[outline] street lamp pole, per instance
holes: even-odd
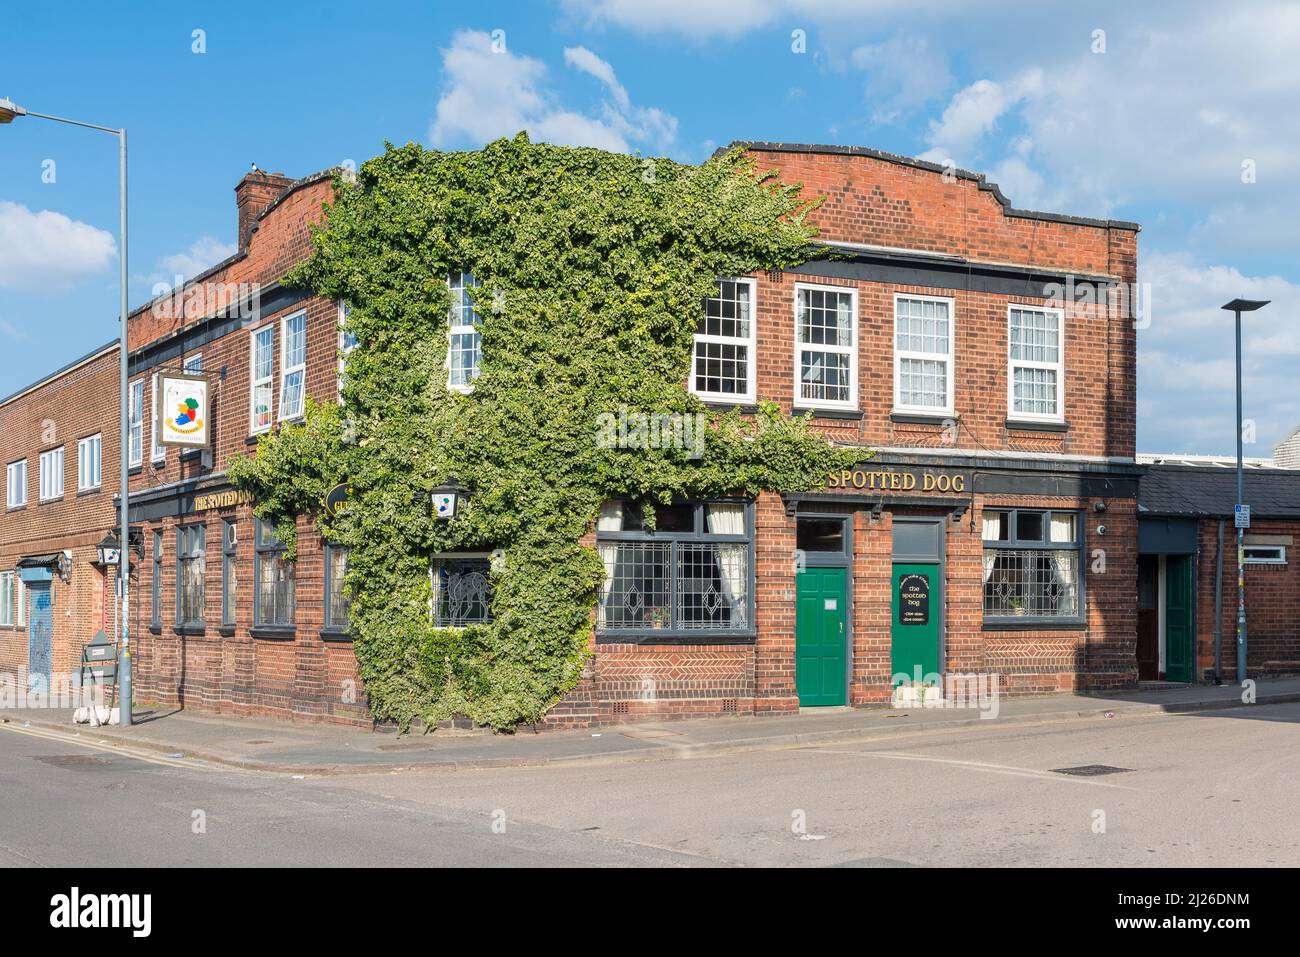
[[[29,116],[115,135],[119,142],[120,178],[120,285],[119,294],[120,338],[119,359],[120,493],[119,566],[118,585],[120,600],[119,720],[122,725],[132,725],[132,668],[129,639],[129,594],[130,556],[128,491],[129,469],[128,348],[128,289],[127,133],[124,127],[116,129],[71,119],[29,111],[6,99],[0,99],[0,124],[8,124],[18,117]]]
[[[1241,507],[1245,505],[1243,482],[1243,430],[1241,313],[1257,311],[1269,302],[1237,298],[1221,307],[1225,310],[1233,311],[1235,318],[1236,401],[1236,509],[1234,509],[1237,549],[1238,613],[1237,620],[1237,681],[1246,681],[1247,673],[1247,624],[1245,602],[1244,563],[1244,533],[1246,526],[1244,522]]]

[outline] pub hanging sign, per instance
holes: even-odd
[[[206,376],[200,374],[164,372],[160,374],[154,404],[155,442],[159,447],[206,448],[210,443],[210,385]]]

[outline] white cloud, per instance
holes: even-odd
[[[583,46],[564,50],[566,64],[599,80],[608,95],[596,116],[560,107],[554,94],[546,88],[547,66],[540,60],[495,47],[489,34],[478,31],[457,31],[443,57],[444,88],[428,136],[435,145],[479,144],[526,130],[535,140],[573,146],[591,146],[618,152],[631,152],[635,143],[666,149],[676,139],[677,119],[661,110],[635,106],[609,63]]]
[[[117,253],[115,239],[111,233],[50,210],[34,212],[24,206],[8,201],[0,201],[0,287],[41,291],[59,291],[81,279],[104,270],[115,260]]]
[[[932,47],[927,37],[899,32],[883,42],[858,46],[848,56],[850,66],[868,73],[865,97],[872,110],[872,121],[877,124],[891,122],[904,112],[918,107],[944,94],[953,83],[944,54]]]
[[[1247,276],[1234,267],[1201,262],[1189,254],[1153,252],[1139,259],[1140,281],[1151,283],[1151,326],[1138,332],[1138,377],[1141,400],[1140,447],[1147,451],[1200,451],[1224,453],[1234,451],[1235,373],[1233,316],[1219,307],[1236,297],[1272,300],[1262,311],[1243,316],[1244,417],[1255,421],[1257,442],[1246,454],[1268,456],[1273,445],[1300,423],[1300,395],[1294,386],[1294,369],[1300,348],[1300,285],[1279,276]]]
[[[951,161],[960,166],[970,166],[976,144],[994,129],[1001,118],[1012,108],[1028,98],[1041,93],[1043,84],[1042,72],[1034,68],[1004,83],[981,78],[956,93],[939,119],[930,121],[926,140],[931,146],[921,157],[938,162]]]
[[[778,24],[792,29],[802,26],[832,24],[862,27],[882,14],[915,9],[914,0],[564,0],[564,8],[590,28],[609,25],[647,34],[672,34],[697,39],[719,38],[734,39],[756,30]],[[956,2],[938,3],[929,6],[956,6]]]

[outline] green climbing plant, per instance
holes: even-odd
[[[643,501],[816,487],[831,472],[862,458],[860,450],[840,449],[767,402],[748,420],[735,411],[707,417],[695,443],[602,442],[612,416],[692,416],[709,411],[686,388],[697,316],[719,277],[793,265],[817,254],[800,189],[759,172],[736,152],[699,165],[532,143],[522,134],[473,152],[436,152],[414,145],[392,148],[361,166],[354,183],[339,180],[311,256],[286,281],[350,305],[348,325],[360,344],[348,357],[342,404],[310,404],[303,422],[262,438],[255,453],[229,462],[231,482],[254,493],[257,516],[275,525],[293,555],[297,514],[314,513],[319,534],[351,548],[347,582],[355,653],[372,712],[406,727],[417,717],[430,724],[459,713],[502,730],[539,719],[576,685],[587,657],[593,612],[604,571],[595,549],[581,545],[604,501],[614,496]],[[458,629],[433,627],[429,560],[439,552],[492,551],[492,622]],[[482,336],[482,369],[469,395],[447,389],[448,273],[471,270],[481,285],[472,290]],[[432,516],[428,490],[454,474],[473,494],[452,522]],[[318,508],[325,491],[341,480],[353,483],[351,505],[335,519]]]

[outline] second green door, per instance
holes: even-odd
[[[796,687],[800,706],[830,706],[846,704],[847,650],[846,568],[808,568],[797,575],[796,602]]]

